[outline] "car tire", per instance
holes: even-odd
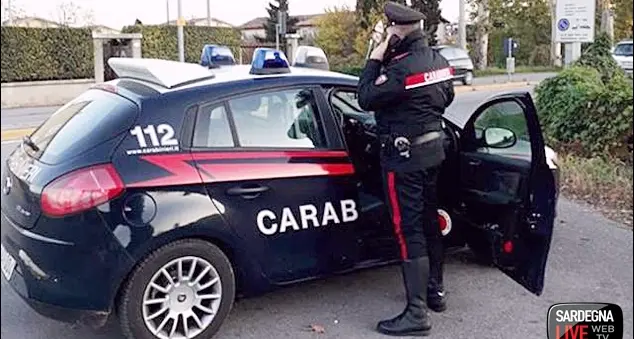
[[[121,328],[125,337],[129,339],[143,339],[170,338],[169,333],[177,322],[175,332],[194,334],[193,338],[210,338],[215,335],[231,310],[235,297],[235,277],[230,261],[220,248],[210,242],[194,239],[185,239],[168,244],[156,250],[146,257],[134,270],[126,282],[118,299],[118,312]],[[166,331],[167,336],[162,337],[154,334]],[[162,314],[155,315],[165,309]]]
[[[464,85],[468,85],[468,86],[472,85],[473,81],[473,72],[471,71],[467,71],[467,72],[463,78],[462,82],[463,82]]]

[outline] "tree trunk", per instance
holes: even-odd
[[[477,6],[477,15],[476,38],[476,68],[481,70],[487,68],[488,64],[488,42],[489,20],[489,9],[488,0],[479,0]]]

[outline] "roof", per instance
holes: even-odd
[[[22,16],[24,17],[13,18],[11,24],[13,26],[20,26],[19,22],[24,22],[30,20],[37,21],[48,24],[54,26],[60,26],[62,25],[57,22],[39,17],[31,16]],[[2,22],[3,27],[4,26],[8,26],[9,24],[9,20],[6,20]]]
[[[326,13],[317,14],[301,15],[290,16],[290,18],[298,20],[295,26],[300,27],[308,27],[317,25],[317,19],[325,15]],[[237,27],[241,29],[262,29],[266,23],[269,17],[257,17]]]
[[[207,17],[202,17],[198,18],[192,18],[187,20],[187,24],[192,24],[196,22],[202,22],[206,23],[207,21]],[[212,17],[211,16],[211,21],[221,25],[230,26],[228,27],[233,27],[235,26],[225,21]],[[172,25],[176,25],[178,21],[174,20],[171,20],[163,24]]]
[[[120,79],[132,79],[143,83],[160,93],[194,88],[233,82],[246,81],[256,79],[297,77],[310,77],[316,79],[326,79],[346,81],[356,85],[357,77],[335,72],[308,68],[291,67],[291,73],[263,75],[254,75],[249,73],[251,65],[243,65],[223,66],[219,68],[211,69],[192,63],[185,63],[169,60],[137,58],[109,58],[108,63]]]

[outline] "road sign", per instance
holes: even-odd
[[[555,41],[562,43],[575,43],[594,42],[595,20],[595,13],[596,7],[595,0],[557,0],[556,9],[556,34]]]

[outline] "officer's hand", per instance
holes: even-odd
[[[373,50],[370,56],[370,59],[378,60],[379,61],[383,61],[385,53],[387,49],[389,40],[393,33],[387,35],[385,39]]]

